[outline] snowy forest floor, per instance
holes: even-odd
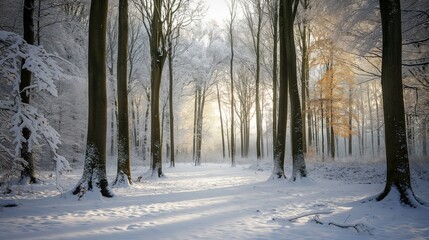
[[[361,202],[366,198],[373,196],[384,188],[385,170],[384,163],[369,163],[355,164],[334,162],[336,163],[309,163],[308,167],[311,179],[292,183],[287,180],[268,180],[271,173],[270,163],[262,164],[263,171],[257,171],[254,166],[243,165],[232,168],[227,164],[207,164],[197,167],[187,164],[180,164],[175,168],[164,167],[166,178],[135,183],[127,188],[114,188],[115,197],[110,199],[101,199],[95,194],[78,201],[76,197],[71,195],[59,196],[50,172],[41,173],[45,180],[43,184],[17,187],[13,194],[0,194],[0,202],[2,206],[11,202],[18,203],[17,207],[0,207],[0,239],[199,239],[429,239],[429,210],[427,206],[414,209],[402,206],[393,198],[380,202]],[[412,181],[415,194],[429,203],[429,164],[413,164]],[[63,176],[64,187],[71,189],[81,177],[81,170],[76,170]],[[148,170],[145,166],[133,167],[133,176],[138,176]],[[109,180],[113,181],[114,175],[109,173]],[[288,167],[286,173],[292,172]]]

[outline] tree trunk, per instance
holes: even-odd
[[[129,144],[129,128],[128,105],[128,83],[127,74],[128,44],[128,0],[119,0],[119,18],[118,49],[117,76],[118,109],[118,134],[117,138],[118,150],[118,158],[117,175],[114,184],[131,183],[130,157]]]
[[[217,98],[219,110],[220,119],[221,131],[222,147],[222,155],[225,160],[226,155],[225,150],[225,148],[224,134],[223,123],[222,113],[220,97],[218,85],[216,85],[217,94]]]
[[[257,8],[258,12],[258,22],[256,36],[256,44],[255,48],[256,56],[256,85],[255,83],[256,91],[256,97],[255,101],[256,107],[256,144],[257,158],[259,161],[262,157],[262,152],[261,148],[262,144],[261,145],[262,139],[261,135],[262,129],[261,131],[262,125],[261,115],[260,102],[260,88],[259,90],[260,84],[260,35],[262,19],[262,9],[260,1],[258,0],[258,4]]]
[[[368,83],[367,90],[367,100],[369,112],[370,127],[371,141],[371,148],[373,157],[375,156],[374,141],[373,121],[372,106],[370,96],[370,86]]]
[[[229,136],[228,125],[226,121],[225,125],[226,127],[225,131],[226,129],[226,139],[227,137],[226,141],[227,143],[228,157],[231,157],[230,144],[229,138],[230,134]]]
[[[174,117],[173,96],[173,76],[174,78],[173,71],[173,60],[172,51],[169,51],[168,55],[169,65],[169,111],[170,141],[170,167],[175,167],[175,155],[174,148],[175,150],[174,133]],[[169,49],[172,49],[172,42],[170,38],[169,45]]]
[[[316,153],[320,155],[319,138],[319,131],[317,115],[316,114],[312,114],[312,118],[314,129],[313,134],[314,132],[314,140],[316,151]]]
[[[381,144],[381,139],[380,122],[379,105],[377,90],[378,89],[374,88],[374,92],[376,109],[376,115],[377,119],[376,123],[377,137],[377,156],[381,155],[380,154]]]
[[[278,59],[278,55],[277,57],[278,51],[278,0],[274,0],[275,2],[272,22],[273,26],[273,71],[272,69],[273,75],[273,117],[272,115],[273,121],[272,125],[273,131],[273,154],[274,156],[274,151],[275,145],[277,141],[277,120],[278,114],[277,116],[278,102],[278,86],[277,88],[278,82],[278,70],[278,63],[277,65]]]
[[[387,171],[386,185],[384,190],[377,198],[378,201],[383,200],[390,192],[392,188],[396,188],[400,195],[400,203],[416,207],[418,200],[414,196],[410,180],[410,175],[409,162],[407,148],[406,129],[405,122],[402,80],[402,56],[401,15],[400,0],[380,0],[380,10],[381,14],[383,39],[382,62],[382,77],[381,79],[382,87],[385,133],[386,149]]]
[[[193,147],[192,158],[194,163],[195,163],[196,157],[196,151],[197,133],[197,122],[198,110],[197,112],[198,106],[198,88],[199,87],[195,86],[194,104],[194,113],[193,130]]]
[[[41,18],[42,4],[42,0],[39,0],[38,3],[37,20],[37,46],[38,44],[40,47],[41,42],[41,32],[40,34],[41,28],[40,24]]]
[[[230,140],[231,142],[230,146],[231,154],[231,166],[234,167],[236,166],[235,159],[235,143],[234,134],[235,136],[234,129],[234,123],[235,125],[234,118],[234,69],[233,65],[234,61],[234,50],[233,31],[232,27],[231,25],[229,30],[230,38],[230,49],[231,51],[230,66],[231,94],[231,126],[230,130],[231,134]],[[232,26],[232,21],[231,24]]]
[[[311,143],[311,128],[308,108],[307,105],[308,90],[309,72],[309,67],[308,48],[307,43],[309,38],[309,34],[307,34],[307,22],[308,21],[304,20],[302,29],[300,33],[302,50],[301,51],[301,88],[302,108],[301,112],[302,112],[303,137],[303,149],[304,153],[307,153],[307,143],[306,138],[308,138],[309,146]],[[307,10],[309,5],[307,0],[304,0],[302,4],[305,12]],[[306,117],[308,121],[308,137],[307,136],[307,132]]]
[[[349,100],[348,107],[348,128],[348,155],[351,156],[352,156],[352,139],[353,135],[352,116],[352,105],[353,97],[351,87],[349,90],[349,97],[348,102]]]
[[[336,151],[335,145],[335,141],[334,122],[334,116],[333,112],[334,98],[333,91],[334,87],[333,84],[334,78],[333,63],[334,65],[333,59],[333,55],[331,52],[330,67],[331,73],[329,77],[330,81],[330,89],[329,108],[329,140],[330,154],[331,160],[335,160],[335,149]]]
[[[108,187],[108,183],[106,175],[106,140],[107,118],[107,104],[106,81],[106,29],[107,21],[108,1],[92,1],[91,5],[89,25],[88,65],[88,93],[89,97],[88,112],[88,124],[87,143],[85,155],[84,169],[82,177],[73,191],[73,195],[78,195],[80,199],[88,191],[93,191],[96,186],[99,189],[102,196],[107,197],[112,197],[113,195]]]
[[[286,144],[287,115],[288,97],[288,87],[287,64],[287,58],[286,54],[287,48],[286,30],[287,20],[285,14],[285,1],[281,0],[279,6],[279,17],[280,61],[279,102],[279,106],[277,126],[277,138],[275,143],[273,159],[274,159],[273,173],[273,177],[280,178],[286,178],[284,171],[284,164]]]
[[[286,48],[286,68],[289,87],[289,92],[291,111],[291,132],[292,154],[293,165],[292,172],[292,181],[296,181],[297,177],[301,178],[307,177],[307,173],[305,164],[303,148],[303,132],[301,110],[299,93],[297,79],[296,51],[295,47],[293,23],[294,23],[295,15],[297,10],[298,0],[283,0],[286,4],[283,9],[286,22],[285,26]]]
[[[324,126],[324,107],[322,98],[323,96],[322,89],[320,92],[320,97],[321,101],[320,102],[321,112],[320,123],[321,121],[321,126],[320,130],[321,134],[321,147],[322,161],[324,160],[325,156],[325,150],[324,133],[323,134]]]
[[[160,88],[162,76],[162,71],[166,56],[165,50],[161,48],[162,25],[161,16],[162,0],[154,0],[153,12],[151,26],[150,53],[151,51],[151,144],[152,172],[152,176],[163,177],[164,175],[162,169],[162,143],[161,141],[159,104],[160,94]]]
[[[195,166],[199,166],[200,164],[199,144],[200,133],[199,129],[200,123],[201,100],[202,100],[201,88],[198,84],[196,87],[196,91],[195,102],[196,103],[195,108],[195,126],[194,124],[195,132],[194,138],[195,144],[195,156],[194,160]]]
[[[361,155],[365,155],[366,151],[365,152],[366,145],[366,141],[365,124],[365,113],[363,97],[363,88],[361,84],[360,89],[360,98],[361,96],[360,106],[362,115],[362,119],[361,124],[362,122],[361,136],[361,140],[360,144],[362,149],[362,151]]]
[[[134,97],[130,97],[131,107],[131,116],[132,128],[131,132],[132,136],[131,144],[132,144],[134,150],[137,146],[138,148],[138,138],[137,129],[136,116],[135,105],[135,101]]]
[[[21,174],[19,182],[23,184],[32,183],[37,183],[38,181],[35,174],[35,166],[34,159],[33,155],[30,150],[28,141],[30,137],[31,133],[30,129],[23,127],[22,134],[25,140],[21,142],[21,148],[20,150],[21,158],[27,163],[22,166]],[[28,44],[34,44],[34,18],[33,18],[35,2],[34,0],[24,0],[23,17],[24,39]],[[21,68],[21,81],[19,85],[21,102],[25,104],[30,104],[30,94],[25,89],[31,85],[32,74],[29,70]],[[22,60],[21,66],[24,66],[26,60]]]
[[[146,95],[147,101],[145,114],[143,130],[142,150],[143,163],[144,162],[146,161],[148,147],[147,146],[148,127],[149,121],[148,123],[150,113],[151,99],[150,94],[148,89],[146,89]]]
[[[362,150],[363,152],[362,148],[361,139],[362,138],[360,128],[361,130],[361,128],[360,124],[361,126],[360,113],[359,106],[357,106],[357,127],[358,141],[359,153],[361,157],[362,155]]]
[[[197,130],[197,142],[196,146],[197,146],[196,152],[197,156],[196,155],[196,160],[195,164],[196,166],[201,164],[201,160],[202,142],[202,133],[203,121],[203,117],[205,102],[206,89],[204,88],[203,90],[201,89],[200,88],[198,100],[199,104],[198,111]]]

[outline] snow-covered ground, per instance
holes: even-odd
[[[180,164],[175,168],[164,167],[167,178],[158,180],[150,180],[140,183],[134,183],[130,188],[114,188],[116,196],[110,199],[101,199],[94,194],[78,201],[76,197],[71,195],[60,197],[56,191],[53,178],[47,172],[45,184],[17,188],[14,195],[0,195],[2,205],[12,202],[18,203],[18,207],[1,207],[0,212],[0,239],[185,239],[429,239],[429,207],[420,207],[415,209],[401,206],[396,200],[388,199],[382,202],[371,202],[361,203],[363,199],[375,195],[383,189],[384,165],[379,163],[357,164],[335,163],[313,163],[308,165],[312,180],[295,182],[273,180],[267,181],[270,175],[269,163],[262,166],[266,171],[256,171],[247,164],[233,168],[226,164],[206,164],[197,168],[189,164]],[[418,167],[413,172],[413,185],[415,193],[429,203],[429,182],[427,172],[424,167]],[[75,171],[64,176],[64,182],[67,188],[71,189],[80,177],[81,171]],[[146,171],[145,167],[133,167],[134,177]],[[332,224],[355,227],[342,228]]]

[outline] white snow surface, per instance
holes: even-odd
[[[311,179],[292,182],[285,180],[268,180],[271,173],[270,164],[261,165],[264,171],[255,171],[253,166],[243,165],[232,168],[227,164],[207,164],[197,167],[184,163],[172,168],[164,167],[166,178],[145,181],[141,183],[135,182],[129,187],[114,188],[115,198],[100,198],[98,193],[93,193],[78,201],[76,196],[70,195],[59,196],[56,190],[54,178],[47,172],[41,174],[45,179],[44,184],[18,187],[13,195],[1,194],[0,199],[1,206],[16,202],[17,207],[0,207],[0,239],[193,239],[429,239],[429,208],[422,206],[415,208],[401,206],[395,191],[382,202],[362,202],[367,198],[375,195],[384,189],[385,166],[381,163],[357,164],[335,163],[316,163],[308,164]],[[427,170],[417,172],[413,170],[413,187],[415,194],[428,203],[429,197],[429,184]],[[81,169],[67,174],[63,176],[64,186],[72,189],[81,176]],[[133,167],[133,176],[138,176],[147,171],[147,167]],[[341,228],[327,223],[335,223],[356,228]],[[109,179],[112,183],[115,176],[112,170]],[[295,217],[303,216],[310,215],[290,221]],[[292,172],[287,167],[287,173]]]

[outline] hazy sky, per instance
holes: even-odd
[[[214,19],[220,23],[224,22],[222,21],[227,18],[229,13],[228,6],[229,5],[225,2],[229,0],[206,0],[208,8],[207,15],[207,19]]]

